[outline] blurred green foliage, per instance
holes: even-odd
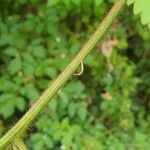
[[[73,76],[69,82],[63,87],[39,116],[31,126],[25,136],[28,147],[33,150],[69,149],[78,150],[143,150],[148,150],[150,146],[150,64],[149,60],[150,52],[150,34],[147,28],[141,25],[138,16],[132,15],[132,5],[129,8],[125,8],[122,14],[116,20],[102,42],[98,44],[94,51],[84,62],[84,73],[80,76]],[[85,41],[86,41],[113,4],[114,0],[110,0],[106,1],[102,0],[21,0],[18,1],[10,0],[1,0],[0,9],[0,91],[0,135],[4,134],[27,110],[47,87],[51,82],[65,67],[79,50]]]

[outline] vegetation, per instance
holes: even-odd
[[[37,150],[64,149],[85,150],[83,149],[96,150],[102,149],[119,150],[133,149],[144,150],[148,150],[150,145],[150,101],[150,82],[149,78],[150,74],[150,64],[148,61],[150,50],[150,35],[147,27],[142,26],[139,20],[139,16],[132,15],[132,6],[130,6],[119,16],[102,42],[97,44],[97,46],[84,62],[84,72],[79,76],[74,75],[58,93],[28,129],[28,131],[24,136],[29,149]],[[12,0],[8,1],[2,0],[1,4],[0,25],[0,76],[0,95],[0,135],[2,136],[28,109],[48,86],[51,85],[51,81],[62,71],[76,54],[83,44],[90,36],[109,10],[114,2],[111,0],[106,1],[100,0],[88,0],[84,1],[80,0],[72,1],[74,0],[50,0],[46,1],[42,0],[21,0],[17,2]]]

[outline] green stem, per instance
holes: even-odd
[[[13,149],[11,150],[27,150],[27,149],[22,139],[20,138],[16,138],[12,144],[11,148]]]
[[[71,76],[73,74],[80,63],[88,54],[93,48],[98,41],[103,36],[105,32],[111,24],[117,15],[119,11],[125,2],[127,0],[116,0],[115,4],[114,5],[108,13],[107,15],[102,22],[98,27],[94,34],[93,34],[87,42],[75,57],[71,62],[64,70],[54,81],[51,85],[41,96],[38,100],[26,113],[7,133],[0,139],[0,150],[3,148],[4,148],[15,139],[16,135],[18,136],[27,129],[29,125],[39,113],[43,108],[50,100],[54,95],[60,88]]]

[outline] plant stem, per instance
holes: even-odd
[[[15,150],[15,149],[20,150],[27,150],[27,149],[24,143],[21,138],[16,138],[13,143],[12,145],[12,149]]]
[[[7,133],[0,139],[0,150],[4,148],[15,139],[16,136],[21,136],[21,132],[22,133],[27,129],[29,125],[39,113],[43,108],[46,104],[47,105],[50,100],[54,95],[60,88],[71,76],[75,71],[78,66],[82,60],[86,57],[96,44],[101,37],[102,39],[102,37],[117,15],[119,11],[125,2],[127,0],[116,0],[115,4],[114,5],[108,13],[102,22],[98,27],[94,34],[93,34],[87,42],[71,62],[64,70],[53,82],[49,88],[45,90],[45,91],[37,101],[26,113]]]

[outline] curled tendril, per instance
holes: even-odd
[[[84,72],[84,67],[83,62],[82,60],[80,64],[81,68],[80,72],[76,73],[72,74],[74,75],[79,76]]]

